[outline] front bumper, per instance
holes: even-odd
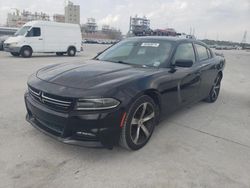
[[[119,141],[121,129],[120,128],[120,124],[123,111],[124,110],[118,109],[112,111],[100,112],[81,112],[77,111],[65,112],[58,112],[47,107],[31,98],[30,93],[26,93],[24,97],[27,110],[27,114],[26,119],[32,125],[44,133],[64,143],[82,146],[91,147],[104,147],[112,149],[114,145],[117,145]]]
[[[19,53],[21,48],[22,47],[16,47],[15,45],[15,47],[8,44],[5,44],[3,45],[4,51],[9,52]]]

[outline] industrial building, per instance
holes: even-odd
[[[97,32],[98,27],[96,22],[95,18],[87,18],[87,22],[81,26],[82,32],[89,33],[93,33]]]
[[[137,36],[144,35],[148,35],[153,31],[150,28],[150,20],[145,17],[146,16],[142,17],[138,17],[137,15],[134,17],[130,17],[129,32],[129,34],[133,34]]]
[[[64,23],[65,21],[65,15],[61,14],[54,14],[53,17],[53,21],[58,22]]]
[[[20,27],[26,23],[30,21],[37,20],[41,20],[48,21],[50,20],[50,16],[48,14],[41,12],[37,12],[33,13],[28,11],[23,10],[21,13],[17,8],[16,11],[17,12],[9,13],[8,12],[7,19],[7,26],[10,27]]]
[[[14,9],[17,11],[10,13],[8,13],[7,18],[7,22],[6,26],[9,27],[20,27],[26,23],[30,21],[38,20],[49,21],[50,21],[50,17],[48,14],[41,12],[37,12],[33,13],[25,10],[21,11],[17,9]],[[80,24],[80,5],[74,5],[72,2],[68,1],[68,3],[65,7],[65,14],[54,14],[53,17],[53,21],[58,22],[60,22],[65,23],[63,22],[69,23]]]
[[[68,3],[65,7],[65,22],[68,23],[80,24],[80,5],[74,5],[72,2],[68,1]]]
[[[81,24],[82,37],[85,39],[113,39],[118,40],[122,38],[122,34],[120,30],[113,28],[108,25],[103,25],[101,30],[98,30],[98,26],[96,22],[95,18],[88,18],[86,23],[82,25]]]
[[[137,15],[134,17],[130,17],[129,29],[128,36],[176,36],[177,34],[177,32],[172,28],[158,29],[152,30],[150,27],[150,20],[146,17],[138,17]]]

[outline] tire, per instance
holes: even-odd
[[[131,106],[128,112],[123,125],[120,138],[120,145],[125,148],[131,150],[137,150],[141,149],[144,145],[146,145],[150,138],[154,130],[154,128],[158,119],[157,110],[157,106],[154,101],[153,99],[146,95],[142,95],[144,96],[139,97]]]
[[[20,53],[22,57],[27,58],[31,57],[32,55],[32,49],[29,47],[27,46],[22,48]]]
[[[62,52],[56,52],[56,55],[59,56],[63,56],[65,54]]]
[[[75,56],[76,52],[76,51],[75,47],[69,47],[69,49],[67,51],[67,55],[73,57],[71,56]]]
[[[10,52],[11,55],[17,57],[21,54],[17,52]]]
[[[216,101],[218,97],[220,92],[221,82],[222,77],[221,75],[217,75],[217,76],[209,93],[208,97],[205,99],[204,100],[205,102],[212,103]]]

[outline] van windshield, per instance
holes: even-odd
[[[15,33],[14,37],[15,36],[24,36],[31,27],[32,26],[25,26],[21,28]]]

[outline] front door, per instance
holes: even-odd
[[[44,48],[44,44],[42,36],[42,32],[40,27],[32,27],[27,34],[26,39],[27,44],[32,47],[33,52],[43,52]]]
[[[173,78],[175,78],[176,83],[178,92],[178,96],[179,104],[182,105],[188,104],[193,102],[197,100],[199,89],[201,78],[200,66],[196,66],[196,59],[194,50],[193,45],[192,43],[181,43],[177,48],[172,62],[174,64],[176,60],[192,60],[194,63],[192,67],[178,67],[174,68],[177,70],[173,73]]]

